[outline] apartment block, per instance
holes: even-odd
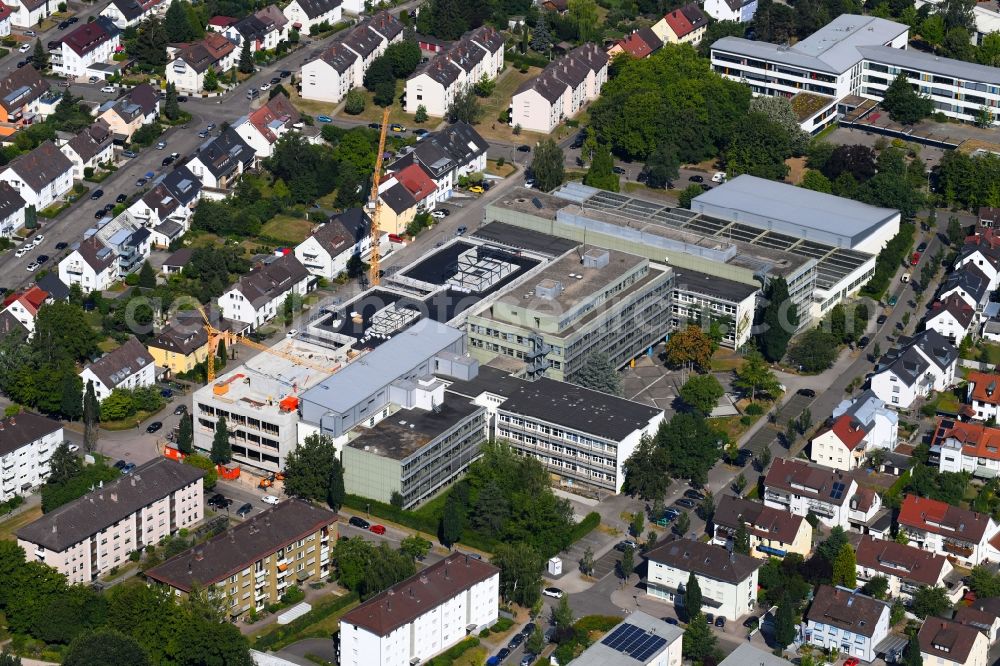
[[[0,501],[6,501],[18,495],[22,496],[43,484],[50,470],[49,461],[53,452],[65,440],[62,424],[32,412],[24,412],[0,420]]]
[[[120,566],[128,560],[130,553],[154,544],[183,528],[190,529],[204,518],[202,470],[164,458],[157,458],[138,467],[132,472],[98,488],[27,525],[16,532],[18,543],[25,551],[27,559],[47,564],[66,576],[70,583],[89,583],[116,566]]]
[[[908,539],[910,545],[953,559],[960,564],[971,567],[990,559],[996,559],[997,546],[993,544],[1000,529],[995,521],[988,515],[949,505],[943,502],[913,495],[905,495],[898,518],[899,529]]]
[[[891,606],[887,603],[842,587],[820,585],[805,618],[804,637],[806,641],[821,648],[836,649],[846,656],[851,656],[867,662],[875,661],[878,647],[889,635],[890,629],[889,619]]]
[[[234,619],[251,610],[262,611],[270,604],[277,603],[290,586],[303,586],[326,578],[331,571],[330,552],[338,537],[336,513],[299,499],[289,499],[184,552],[143,573],[147,579],[169,588],[179,597],[188,594],[195,588],[206,589],[210,597],[225,609],[228,618]]]
[[[869,535],[863,535],[856,549],[856,571],[859,584],[878,576],[885,577],[889,584],[888,593],[893,597],[909,600],[920,587],[945,587],[945,580],[954,569],[946,557],[917,547],[887,540],[876,539]]]
[[[859,489],[856,481],[843,473],[812,465],[799,460],[778,459],[774,461],[764,480],[764,505],[787,511],[802,518],[812,513],[827,527],[839,526],[847,530],[850,525],[850,505]]]

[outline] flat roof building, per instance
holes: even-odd
[[[18,545],[24,549],[27,559],[47,564],[66,576],[70,583],[87,583],[128,560],[130,553],[158,543],[182,528],[189,529],[204,519],[202,469],[160,457],[139,466],[130,473],[91,491],[83,496],[48,513],[16,531]]]
[[[207,589],[216,596],[230,619],[253,609],[260,611],[279,600],[289,587],[321,580],[330,573],[330,551],[337,538],[337,514],[300,499],[288,499],[210,539],[187,550],[144,572],[145,577],[185,595],[197,588]]]
[[[640,256],[592,246],[582,246],[540,268],[468,316],[466,324],[470,353],[484,363],[499,354],[526,361],[528,374],[536,378],[544,375],[560,380],[571,378],[582,369],[589,357],[597,351],[606,353],[615,367],[623,366],[665,338],[672,326],[671,300],[673,272]]]
[[[680,666],[683,659],[681,650],[683,630],[662,620],[653,617],[641,611],[637,610],[629,614],[627,619],[615,626],[600,640],[595,642],[578,657],[570,662],[570,666]]]

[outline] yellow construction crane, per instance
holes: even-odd
[[[379,285],[380,261],[380,224],[381,202],[378,191],[388,126],[390,107],[386,106],[384,110],[381,126],[378,150],[373,177],[371,196],[374,202],[374,209],[372,217],[371,234],[371,247],[369,275],[369,283],[373,286]]]
[[[215,378],[215,356],[217,352],[219,339],[224,338],[227,344],[227,349],[235,342],[242,344],[287,360],[295,364],[310,368],[324,373],[335,372],[338,368],[310,362],[293,355],[278,351],[248,339],[244,336],[219,330],[212,326],[205,311],[201,306],[196,306],[204,321],[204,327],[208,335],[207,348],[207,382],[211,383]]]

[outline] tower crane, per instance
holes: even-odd
[[[371,195],[374,202],[374,208],[371,227],[371,248],[369,274],[369,284],[376,287],[380,281],[380,225],[381,202],[378,191],[389,120],[390,107],[386,106],[383,112],[378,149],[373,177]]]
[[[227,348],[234,342],[256,349],[287,360],[292,363],[326,373],[335,372],[338,368],[311,362],[293,355],[278,351],[249,339],[247,337],[229,332],[222,331],[212,326],[204,309],[198,304],[197,309],[204,321],[204,327],[208,335],[206,364],[207,368],[207,380],[210,384],[215,378],[215,358],[220,338],[225,339],[227,343]]]

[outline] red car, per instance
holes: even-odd
[[[859,658],[851,656],[845,660],[844,666],[859,666]]]
[[[380,535],[384,535],[386,532],[386,528],[382,525],[378,524],[374,524],[370,526],[369,530],[374,533]]]
[[[915,252],[912,257],[911,261],[911,265],[915,266],[918,264],[921,257],[921,253],[919,252]]]

